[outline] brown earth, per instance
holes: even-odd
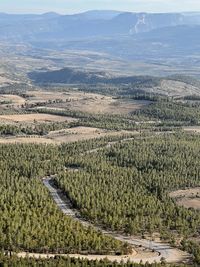
[[[0,122],[2,122],[9,123],[7,122],[14,123],[22,122],[26,123],[43,122],[69,122],[76,121],[76,119],[70,117],[64,116],[59,116],[47,114],[40,114],[35,113],[31,114],[24,114],[6,115],[0,115]]]
[[[188,127],[184,127],[183,130],[187,132],[189,132],[200,133],[200,126],[186,126]]]
[[[106,259],[112,262],[116,262],[120,263],[121,261],[125,262],[129,261],[139,263],[143,260],[145,263],[147,260],[150,261],[155,258],[159,256],[158,255],[156,252],[145,251],[144,249],[140,249],[140,250],[136,252],[137,251],[133,250],[133,253],[129,255],[116,256],[114,255],[91,255],[71,254],[62,254],[59,256],[67,257],[84,259],[93,260],[102,260]],[[55,254],[44,254],[34,253],[30,253],[20,252],[22,253],[18,253],[17,256],[23,258],[27,257],[34,258],[53,258],[57,255]]]
[[[32,104],[37,103],[41,103],[45,101],[50,102],[46,106],[50,108],[65,109],[69,109],[71,110],[98,114],[98,113],[121,114],[127,114],[146,105],[150,103],[149,101],[123,100],[125,99],[113,99],[112,97],[103,95],[90,93],[86,93],[74,90],[70,90],[69,92],[58,92],[36,91],[31,91],[27,93],[30,97],[28,98],[27,103]],[[64,101],[61,103],[51,103],[56,100],[59,102],[59,100]],[[40,106],[36,108],[41,108]]]
[[[37,136],[38,137],[16,137],[4,138],[0,138],[0,144],[13,144],[18,143],[16,144],[20,143],[27,144],[31,143],[38,144],[55,144],[55,141],[54,140]]]
[[[193,208],[199,210],[200,210],[200,187],[196,187],[198,188],[187,189],[185,190],[181,190],[175,191],[170,193],[170,197],[174,198],[175,199],[177,204],[183,206],[187,208]]]
[[[110,131],[102,129],[95,128],[89,127],[74,127],[76,128],[64,129],[59,131],[55,131],[51,132],[47,135],[42,137],[38,136],[18,136],[12,137],[0,138],[0,143],[6,144],[7,143],[40,143],[55,144],[68,143],[78,141],[86,140],[96,138],[101,138],[107,136],[115,136],[137,134],[139,133],[135,131],[129,132],[131,131]]]
[[[8,105],[20,106],[19,105],[25,104],[26,100],[24,98],[17,95],[10,95],[2,94],[4,95],[0,95],[0,101],[10,101],[12,102]]]
[[[50,138],[54,140],[56,142],[62,143],[63,142],[73,142],[78,141],[91,139],[95,138],[99,138],[107,136],[116,136],[126,134],[130,134],[137,133],[136,131],[134,132],[126,131],[120,130],[122,131],[111,131],[97,128],[89,127],[85,127],[79,126],[81,127],[77,127],[63,130],[59,131],[50,132],[48,135],[48,138]]]

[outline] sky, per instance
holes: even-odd
[[[53,11],[63,14],[68,14],[77,13],[89,10],[117,10],[121,11],[144,12],[177,12],[196,11],[200,11],[200,0],[0,0],[0,12],[15,13],[41,13]]]

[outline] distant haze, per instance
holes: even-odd
[[[64,14],[78,13],[79,12],[95,9],[97,10],[104,9],[137,12],[179,12],[200,11],[200,0],[137,0],[55,0],[5,0],[0,0],[0,8],[1,12],[14,13],[39,13],[48,12],[52,11]]]

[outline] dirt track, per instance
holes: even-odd
[[[188,254],[176,248],[171,247],[169,244],[162,243],[141,239],[136,238],[129,236],[124,235],[102,229],[101,227],[92,225],[81,217],[78,211],[71,208],[70,201],[64,198],[63,198],[62,194],[59,189],[56,188],[52,183],[53,177],[48,177],[44,179],[43,178],[43,182],[49,191],[52,197],[58,206],[62,211],[65,214],[72,217],[82,223],[85,227],[92,226],[97,230],[100,230],[103,234],[110,235],[116,239],[121,241],[126,242],[132,245],[134,250],[136,246],[140,246],[149,251],[155,251],[151,253],[134,253],[133,255],[121,256],[115,256],[106,255],[108,256],[90,255],[85,256],[77,255],[68,255],[71,257],[80,257],[90,259],[101,259],[105,258],[105,257],[111,261],[115,261],[115,260],[119,261],[123,260],[126,261],[128,260],[132,262],[138,263],[141,261],[145,262],[148,261],[149,263],[158,262],[163,258],[169,263],[176,262],[183,262],[188,260],[189,256]],[[45,257],[45,254],[38,254],[42,257]],[[35,254],[31,256],[36,256]]]

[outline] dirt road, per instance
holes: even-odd
[[[62,194],[60,190],[55,187],[52,182],[54,177],[48,177],[43,179],[44,184],[49,191],[52,197],[58,206],[62,211],[65,215],[73,217],[76,221],[77,220],[85,226],[93,226],[96,230],[100,230],[104,234],[109,235],[120,241],[126,242],[136,247],[138,246],[148,250],[155,251],[154,253],[135,253],[134,255],[124,256],[115,256],[115,257],[107,255],[106,257],[111,261],[118,260],[129,260],[133,262],[138,263],[141,261],[145,262],[148,261],[149,263],[158,262],[163,258],[169,263],[176,262],[183,262],[188,260],[189,256],[188,254],[176,248],[172,247],[168,244],[156,242],[143,239],[139,239],[109,231],[107,231],[98,226],[95,226],[88,222],[83,219],[78,211],[73,209],[69,200],[65,198]],[[82,256],[78,255],[70,255],[73,256],[91,259],[100,259],[105,258],[105,256],[93,255]]]

